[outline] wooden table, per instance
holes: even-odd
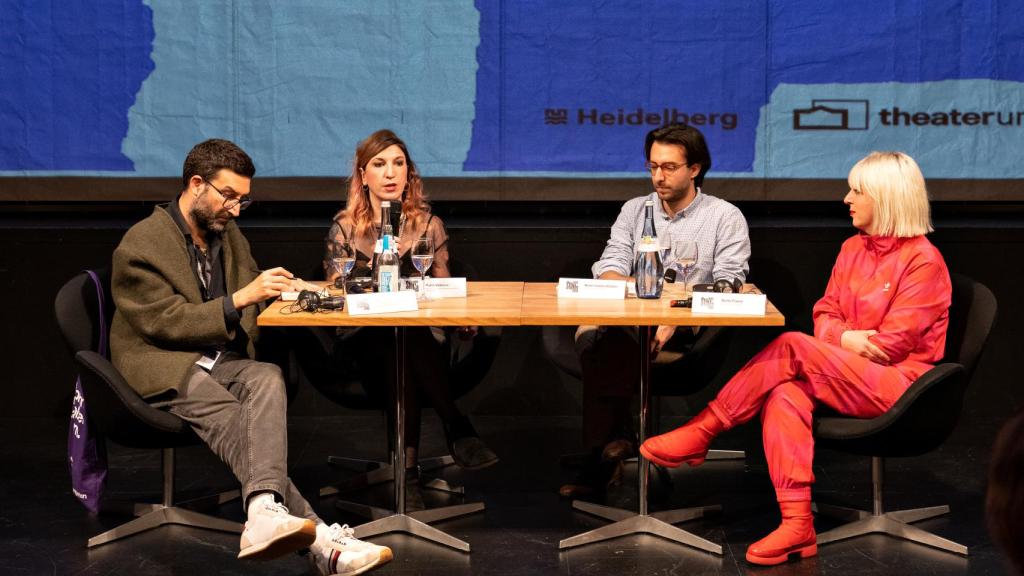
[[[526,283],[523,295],[521,325],[566,325],[637,326],[640,337],[640,379],[639,442],[643,442],[648,431],[648,416],[650,389],[651,339],[657,325],[690,326],[782,326],[785,317],[769,302],[764,316],[712,314],[695,314],[688,308],[671,308],[670,299],[683,297],[681,286],[666,284],[666,293],[659,299],[590,300],[584,299],[558,299],[557,285],[553,283]],[[641,454],[638,459],[638,495],[639,509],[636,514],[626,510],[580,501],[573,501],[574,508],[613,521],[613,523],[560,541],[559,548],[564,549],[636,533],[649,533],[721,555],[722,547],[671,524],[703,516],[705,509],[671,510],[648,514],[648,481],[649,467]]]
[[[258,317],[260,326],[394,326],[399,369],[396,380],[396,450],[394,456],[394,470],[405,470],[404,431],[404,334],[407,326],[441,326],[596,325],[637,326],[640,334],[640,442],[644,440],[647,430],[651,359],[650,344],[654,328],[660,325],[693,326],[782,326],[785,319],[770,302],[764,316],[695,314],[686,308],[670,308],[669,300],[682,297],[679,286],[667,285],[662,299],[648,300],[634,298],[611,300],[557,299],[555,283],[489,282],[469,282],[465,299],[445,299],[422,302],[419,311],[351,316],[346,312],[316,313],[283,313],[289,303],[275,302]],[[558,545],[562,549],[634,533],[650,533],[721,555],[721,546],[671,525],[701,515],[688,510],[648,513],[648,465],[641,456],[638,475],[639,513],[578,501],[572,503],[575,508],[615,521],[610,525],[563,540]],[[425,523],[481,510],[483,504],[470,504],[405,513],[404,474],[395,474],[395,514],[355,527],[356,536],[362,538],[389,532],[406,532],[468,552],[470,545]]]
[[[399,368],[396,372],[395,451],[393,458],[393,471],[405,471],[404,390],[405,369],[404,364],[405,329],[410,326],[519,326],[524,283],[520,282],[468,282],[466,298],[441,299],[420,302],[418,311],[353,316],[344,311],[320,313],[300,312],[287,313],[293,302],[276,301],[258,316],[258,325],[283,327],[316,326],[395,326],[396,356]],[[406,513],[405,498],[405,473],[394,473],[395,499],[394,513],[355,527],[355,537],[364,538],[391,532],[408,533],[467,552],[471,545],[427,524],[483,510],[483,503],[472,503]]]

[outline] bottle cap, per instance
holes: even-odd
[[[384,208],[390,208],[390,201],[385,200],[381,202],[381,207]]]
[[[645,206],[652,206],[654,205],[654,201],[650,199],[647,199],[645,202]]]

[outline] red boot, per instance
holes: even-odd
[[[666,467],[674,468],[685,462],[691,466],[697,466],[704,462],[711,440],[724,430],[724,425],[709,408],[705,409],[685,425],[667,433],[649,438],[642,444],[640,451],[644,457],[651,461]]]
[[[750,545],[746,554],[747,562],[760,565],[776,565],[786,562],[791,554],[799,554],[802,559],[817,555],[816,534],[814,528],[810,501],[798,501],[796,502],[779,502],[782,515],[781,525],[766,537]]]

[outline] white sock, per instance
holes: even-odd
[[[269,492],[262,492],[250,498],[247,511],[248,516],[251,516],[262,508],[262,504],[265,502],[271,504],[275,502],[273,493]]]

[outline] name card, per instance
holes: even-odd
[[[401,312],[419,310],[415,292],[408,290],[394,292],[383,292],[356,294],[349,294],[346,299],[346,308],[350,315],[359,315]]]
[[[732,314],[765,316],[767,299],[765,294],[749,294],[702,292],[693,292],[692,297],[692,313],[711,314]]]
[[[575,278],[560,278],[558,283],[557,296],[561,298],[594,299],[625,299],[627,281],[621,280],[610,280]]]
[[[282,301],[297,301],[299,295],[299,291],[285,291],[280,293],[279,299]]]
[[[431,299],[456,298],[465,298],[467,295],[466,278],[462,277],[458,278],[425,278],[424,291],[427,297]],[[416,277],[412,277],[407,280],[409,285],[413,290],[418,290],[420,278]]]

